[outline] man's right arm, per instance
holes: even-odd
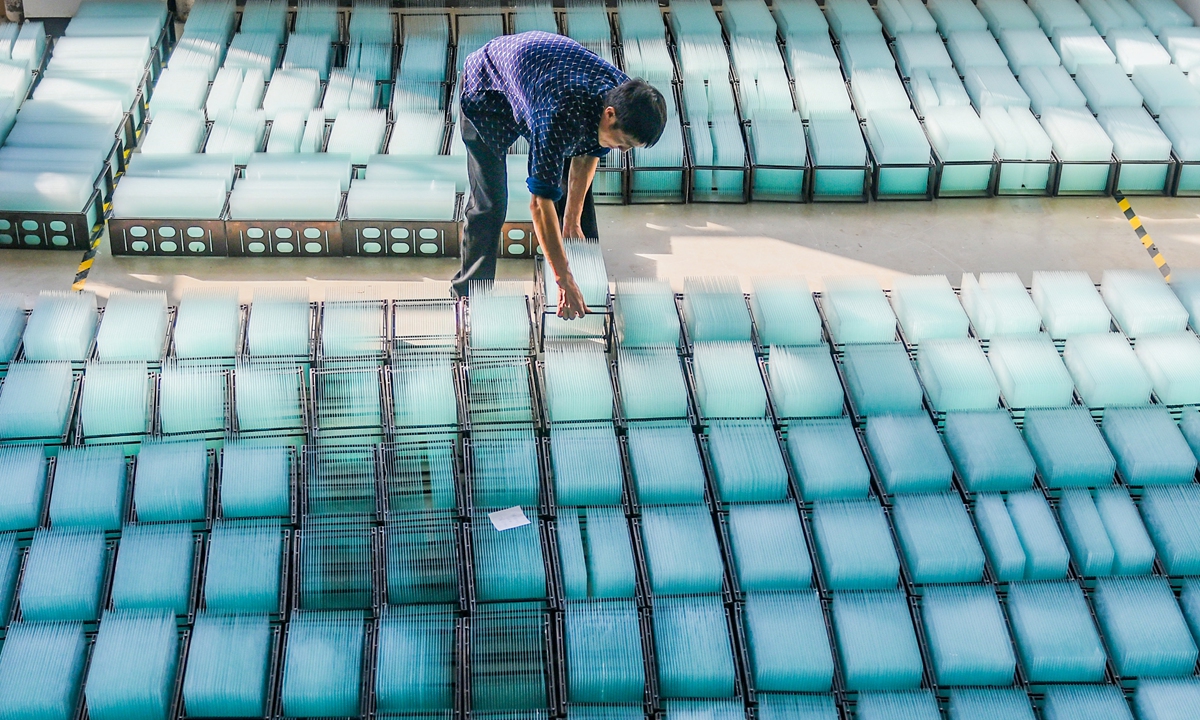
[[[554,273],[559,290],[558,307],[558,316],[569,320],[581,317],[586,313],[586,303],[571,273],[563,244],[555,201],[535,194],[531,200],[530,206],[533,224],[545,258]]]

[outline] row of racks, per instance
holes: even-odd
[[[556,516],[540,513],[532,518],[540,536],[547,590],[542,598],[511,598],[541,615],[548,705],[551,716],[560,715],[570,698],[569,673],[563,642],[565,615],[573,598],[566,596],[561,582],[555,528]],[[458,610],[456,653],[456,707],[461,713],[473,708],[467,682],[479,660],[474,660],[469,638],[473,622],[487,622],[507,609],[479,599],[474,591],[478,576],[472,545],[472,524],[489,522],[482,514],[471,521],[434,511],[418,511],[407,516],[437,517],[452,527],[455,547],[451,552],[458,574]],[[728,643],[738,668],[735,696],[751,705],[760,699],[744,617],[746,593],[740,589],[728,531],[728,506],[714,500],[716,488],[708,471],[709,488],[705,502],[721,546],[724,569],[724,590],[709,600],[724,607]],[[654,618],[657,606],[671,601],[653,593],[637,511],[627,513],[638,582],[635,597],[623,600],[636,606],[646,672],[645,711],[663,710],[665,697],[656,688],[659,677]],[[367,606],[354,608],[364,612],[368,639],[363,670],[364,690],[370,697],[374,651],[372,631],[388,611],[389,535],[395,526],[389,522],[376,530],[362,530],[370,551],[368,586],[363,588],[370,600]],[[274,620],[285,625],[277,630],[286,638],[288,614],[308,608],[301,596],[301,550],[305,529],[297,531],[283,530],[284,563],[281,569],[279,611]],[[833,658],[841,656],[831,610],[838,592],[829,589],[812,535],[812,508],[798,501],[794,479],[790,484],[786,501],[799,512],[814,573],[813,588],[821,602],[823,618]],[[950,688],[937,686],[931,650],[923,629],[922,598],[926,587],[912,582],[903,552],[896,552],[901,560],[901,591],[921,648],[923,667],[922,688],[936,693],[946,703]],[[184,640],[197,611],[204,611],[202,592],[207,531],[196,530],[192,590],[187,613],[176,617]],[[832,690],[843,706],[853,707],[859,691],[846,686],[842,662],[835,660]],[[1036,702],[1045,692],[1045,684],[1029,682],[1019,662],[1012,686],[1028,691]],[[1130,696],[1137,688],[1137,678],[1121,678],[1110,660],[1106,664],[1106,682],[1121,686]],[[985,585],[994,589],[1006,610],[1007,584],[997,583],[989,565],[985,572]],[[1082,586],[1089,599],[1093,593],[1095,579],[1081,577],[1073,564],[1067,581]],[[114,536],[110,544],[104,606],[112,604],[107,599],[118,542]],[[1171,578],[1177,589],[1181,578]],[[13,618],[20,620],[19,608]],[[1020,657],[1014,644],[1014,657]]]
[[[167,220],[108,218],[112,250],[117,254],[181,256],[339,256],[343,255],[440,257],[458,255],[462,228],[461,207],[452,221],[367,221],[346,219],[344,197],[338,219],[318,222],[233,221],[225,211],[220,218]],[[1061,173],[1078,165],[1078,172],[1096,172],[1104,165],[1108,179],[1102,194],[1109,194],[1116,183],[1122,163],[1114,158],[1105,163],[1002,161],[997,158],[987,163],[945,163],[934,153],[926,166],[891,166],[877,162],[872,153],[863,167],[813,167],[810,153],[803,168],[757,165],[751,151],[742,167],[694,166],[685,127],[683,164],[677,168],[635,166],[628,154],[617,155],[600,168],[595,185],[599,202],[695,202],[696,173],[741,174],[741,193],[706,195],[711,200],[742,202],[756,199],[835,200],[879,198],[880,173],[927,172],[926,191],[917,197],[940,197],[940,179],[948,167],[989,173],[987,195],[995,194],[1005,165],[1046,164],[1049,173],[1048,194],[1055,194]],[[115,141],[106,169],[96,179],[94,194],[85,211],[61,214],[0,212],[0,246],[86,249],[103,230],[105,214],[110,210],[112,191],[141,135],[148,110],[147,100],[173,39],[173,24],[168,24],[152,58],[143,87]],[[799,174],[803,191],[795,198],[771,198],[756,194],[756,174],[762,171],[774,176],[786,172]],[[505,228],[501,252],[510,257],[533,257],[538,249],[530,222],[510,222]],[[862,192],[854,195],[822,194],[823,178],[837,178],[841,187],[850,175],[861,178]],[[1171,179],[1165,190],[1174,190],[1187,164],[1175,157],[1167,163]],[[673,68],[676,106],[682,101],[678,69]],[[663,187],[675,185],[679,190],[643,192],[638,187]],[[615,39],[620,37],[614,14],[610,14]],[[621,58],[619,38],[614,43],[614,56]],[[673,43],[670,27],[663,25],[668,41]],[[731,65],[731,76],[735,89],[739,82]],[[456,49],[452,46],[447,58],[450,65]],[[394,13],[398,27],[403,14],[412,12]],[[452,11],[455,21],[463,14],[477,14]],[[510,15],[502,14],[509,27],[513,25]],[[746,122],[740,122],[745,141]]]

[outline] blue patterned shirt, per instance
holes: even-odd
[[[530,143],[528,188],[532,194],[557,201],[563,195],[560,187],[565,158],[588,155],[599,157],[608,151],[598,145],[598,130],[604,95],[629,79],[623,72],[570,38],[537,31],[495,38],[466,58],[462,78],[461,110],[471,121],[486,144],[504,151],[521,135]]]

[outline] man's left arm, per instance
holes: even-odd
[[[578,156],[571,159],[570,168],[568,176],[568,185],[564,210],[562,238],[585,238],[581,226],[581,218],[587,191],[591,184],[598,166],[599,158],[594,156]]]

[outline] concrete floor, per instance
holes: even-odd
[[[679,289],[685,276],[737,274],[748,288],[749,278],[766,275],[804,275],[819,290],[821,275],[872,274],[887,288],[895,275],[942,273],[958,286],[962,272],[1001,271],[1018,272],[1027,284],[1034,269],[1087,270],[1096,280],[1108,268],[1153,268],[1151,261],[1112,198],[999,198],[900,203],[786,205],[781,204],[600,207],[601,234],[610,278],[657,277],[668,279]],[[256,285],[287,283],[308,284],[313,299],[346,292],[384,297],[423,295],[445,296],[446,282],[458,268],[458,259],[276,258],[114,258],[104,242],[86,287],[104,298],[114,289],[164,289],[174,300],[188,286],[236,283],[248,301]],[[1200,199],[1134,198],[1131,202],[1169,263],[1176,268],[1200,268]],[[68,290],[81,253],[54,251],[7,251],[0,253],[0,291],[35,295],[41,290]],[[500,262],[500,278],[532,279],[531,261],[505,260]],[[395,282],[428,280],[420,286]]]

